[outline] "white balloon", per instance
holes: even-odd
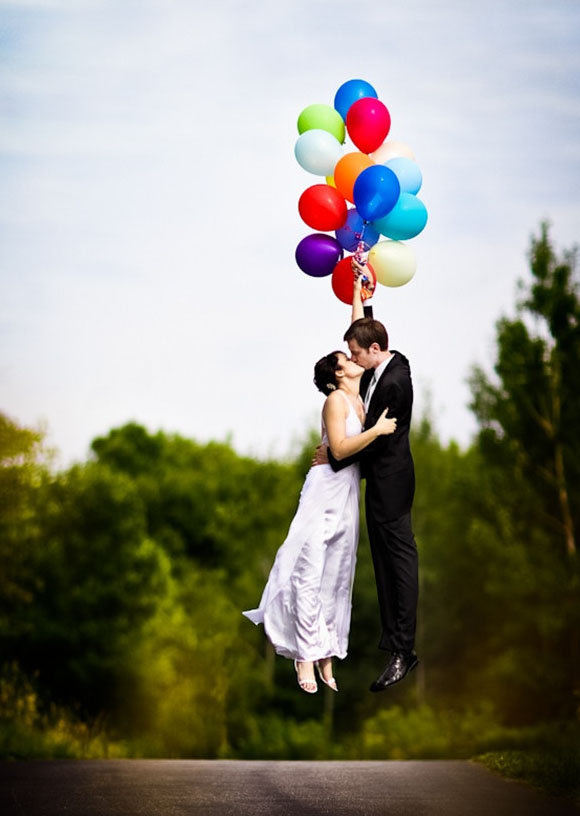
[[[303,133],[298,139],[295,146],[295,155],[298,162],[307,172],[321,176],[329,176],[333,175],[336,164],[343,154],[343,148],[337,139],[327,131],[320,129],[312,129]]]
[[[370,154],[370,157],[374,162],[379,164],[384,163],[393,158],[400,157],[405,157],[414,160],[415,156],[411,148],[406,144],[402,142],[387,139],[377,150]]]

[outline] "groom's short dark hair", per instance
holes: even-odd
[[[343,339],[347,342],[352,339],[356,340],[359,346],[364,349],[368,349],[373,343],[377,343],[382,351],[388,351],[388,334],[384,325],[379,321],[365,317],[354,321],[346,332]]]

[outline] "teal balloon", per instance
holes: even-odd
[[[383,235],[397,241],[406,240],[414,237],[422,231],[427,223],[428,215],[427,210],[422,201],[413,194],[402,192],[395,206],[387,215],[373,222],[373,227]]]
[[[420,190],[422,183],[422,174],[420,169],[416,163],[412,159],[405,157],[398,157],[387,160],[384,165],[394,172],[398,179],[400,184],[401,192],[415,194]]]

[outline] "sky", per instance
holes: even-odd
[[[425,231],[407,243],[418,261],[414,279],[398,289],[380,286],[373,300],[374,315],[387,325],[392,346],[410,358],[416,397],[415,418],[426,413],[442,440],[468,445],[476,430],[467,379],[474,363],[493,371],[496,320],[514,313],[517,280],[526,277],[530,237],[547,218],[556,247],[568,249],[580,239],[580,4],[574,0],[405,1],[298,0],[280,5],[260,0],[0,0],[0,410],[25,426],[43,427],[62,464],[86,459],[92,439],[130,421],[203,441],[228,440],[239,453],[266,458],[290,456],[318,422],[323,399],[312,384],[313,365],[323,354],[341,347],[351,311],[332,294],[329,278],[314,279],[301,272],[294,260],[295,245],[312,230],[300,220],[296,204],[303,190],[321,180],[303,170],[294,159],[298,114],[312,102],[332,105],[337,88],[352,77],[370,81],[392,115],[390,137],[411,146],[424,178],[420,195],[430,215]]]

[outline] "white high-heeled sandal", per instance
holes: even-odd
[[[297,681],[300,688],[307,693],[312,694],[316,693],[318,689],[317,683],[315,678],[311,679],[301,679],[298,673],[298,661],[294,659],[294,666],[297,676]],[[306,685],[314,686],[314,688],[307,688]]]
[[[330,687],[333,691],[338,692],[338,689],[336,681],[334,677],[332,677],[328,680],[326,680],[322,672],[319,661],[315,661],[315,665],[321,680],[325,684]]]

